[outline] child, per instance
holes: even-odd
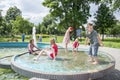
[[[86,45],[89,39],[90,43],[89,54],[90,60],[88,60],[94,64],[98,64],[98,58],[97,57],[99,45],[103,46],[103,44],[101,40],[99,35],[98,34],[93,28],[93,24],[89,23],[88,22],[87,29],[88,33],[86,39]]]
[[[34,59],[34,60],[38,60],[40,56],[44,53],[49,57],[54,60],[55,60],[56,57],[58,53],[58,48],[56,44],[54,39],[52,39],[50,40],[51,48],[47,48],[42,50],[41,51],[37,57],[35,58]]]
[[[77,37],[73,43],[72,48],[73,46],[73,51],[76,51],[74,50],[75,48],[77,52],[79,45],[78,39]]]
[[[28,45],[28,50],[30,54],[39,54],[33,49],[35,48],[39,50],[41,50],[36,46],[34,44],[34,39],[31,39]]]
[[[65,51],[67,52],[68,51],[67,46],[70,41],[70,32],[73,31],[73,27],[69,27],[67,30],[63,39],[63,43],[65,43]]]

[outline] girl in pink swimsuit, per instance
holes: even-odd
[[[50,40],[51,46],[51,48],[47,48],[42,50],[41,51],[37,57],[35,58],[34,59],[34,60],[38,60],[40,56],[44,53],[49,57],[54,60],[55,60],[56,57],[58,53],[58,48],[56,44],[54,39],[52,39]]]
[[[65,43],[65,51],[68,51],[67,46],[69,42],[70,44],[70,32],[73,31],[73,27],[69,27],[66,32],[63,39],[63,43]]]

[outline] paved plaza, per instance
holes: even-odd
[[[102,47],[98,50],[106,52],[113,56],[114,57],[116,62],[115,69],[116,70],[114,70],[109,74],[102,78],[98,79],[95,80],[120,80],[120,49],[110,48],[104,47]]]

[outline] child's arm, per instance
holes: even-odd
[[[100,38],[100,35],[98,35],[98,37],[97,35],[98,41],[101,47],[102,45],[103,47],[103,44]]]
[[[88,39],[89,40],[87,36],[85,40],[85,45],[89,44],[88,43]]]
[[[77,44],[77,47],[79,47],[79,41]]]
[[[39,50],[41,50],[36,46],[34,45],[35,48]]]
[[[55,61],[56,58],[55,53],[53,48],[51,48],[53,53],[53,57],[54,57],[53,61]]]
[[[28,44],[28,49],[30,52],[31,54],[33,52],[30,46],[30,44]]]

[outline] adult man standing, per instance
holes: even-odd
[[[87,30],[86,41],[86,45],[89,39],[90,44],[89,53],[90,60],[88,60],[94,64],[98,64],[97,54],[98,52],[99,45],[102,46],[103,46],[103,44],[101,40],[99,35],[98,34],[93,28],[93,24],[89,23],[87,25]]]

